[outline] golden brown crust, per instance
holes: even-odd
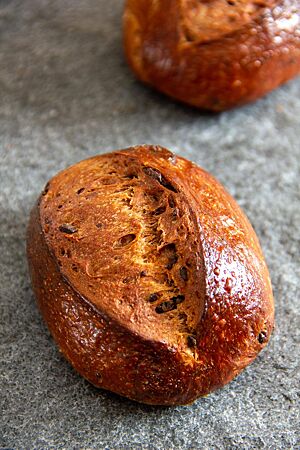
[[[271,286],[266,266],[255,234],[246,218],[234,201],[211,176],[193,164],[159,147],[140,146],[83,161],[57,175],[48,184],[32,213],[28,231],[28,256],[33,286],[40,308],[51,332],[65,356],[80,373],[94,384],[141,402],[166,405],[188,403],[227,383],[250,362],[268,341],[273,326],[274,314]]]
[[[255,100],[300,73],[300,0],[272,0],[262,1],[236,0],[232,1],[220,0],[166,0],[162,2],[154,0],[127,0],[124,16],[124,42],[127,58],[138,78],[174,98],[200,108],[220,111]]]

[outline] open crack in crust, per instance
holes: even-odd
[[[269,8],[275,5],[276,0],[179,0],[178,6],[179,8],[179,24],[182,35],[182,39],[188,42],[193,42],[198,44],[205,43],[219,39],[242,28],[249,23],[254,21],[258,16],[264,14],[264,8]]]
[[[130,150],[98,157],[79,163],[76,167],[76,171],[67,169],[52,181],[41,201],[41,220],[46,240],[60,266],[60,270],[72,286],[95,306],[144,339],[158,341],[185,353],[187,358],[196,356],[197,327],[203,314],[205,301],[205,282],[201,246],[197,221],[190,204],[180,185],[180,175],[175,180],[163,174],[170,164],[176,174],[176,161],[170,152],[152,147],[147,160],[143,159],[143,151]]]

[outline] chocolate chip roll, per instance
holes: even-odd
[[[157,405],[187,404],[226,384],[254,359],[268,341],[273,327],[274,310],[271,286],[267,268],[256,236],[249,222],[234,200],[212,176],[192,163],[160,147],[144,145],[98,156],[78,163],[55,176],[46,186],[31,214],[28,230],[27,249],[32,285],[42,314],[54,339],[65,356],[79,373],[96,386],[106,389],[140,402]]]

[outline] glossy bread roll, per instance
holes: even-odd
[[[300,73],[300,0],[174,0],[127,0],[124,16],[124,39],[127,58],[138,78],[174,98],[200,108],[220,111],[255,100]]]
[[[33,287],[42,314],[58,346],[77,371],[95,385],[144,403],[165,405],[186,404],[226,384],[251,362],[268,341],[273,327],[274,313],[271,286],[267,268],[255,233],[237,204],[214,178],[194,164],[164,149],[154,146],[139,146],[85,160],[61,172],[49,182],[32,212],[28,232],[28,257]]]

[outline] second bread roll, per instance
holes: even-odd
[[[300,0],[266,0],[262,1],[250,0],[162,0],[127,0],[124,16],[124,41],[127,58],[137,77],[148,84],[176,99],[197,107],[216,111],[220,111],[255,100],[300,73]]]

